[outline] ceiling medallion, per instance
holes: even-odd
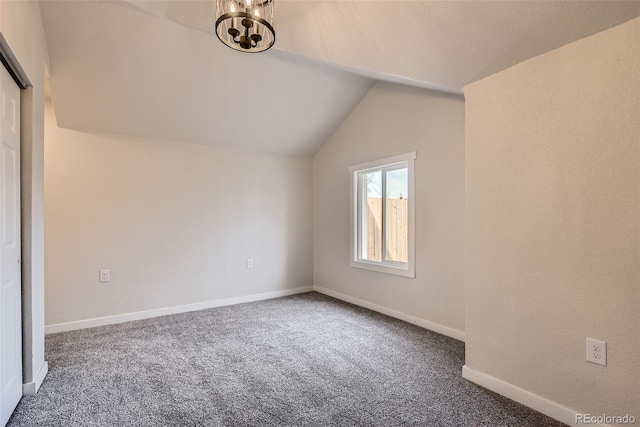
[[[218,37],[224,44],[233,49],[244,52],[260,52],[268,50],[275,43],[275,32],[273,27],[274,17],[274,11],[273,0],[217,0],[215,29]]]

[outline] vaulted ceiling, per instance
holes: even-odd
[[[459,93],[466,84],[568,43],[640,16],[640,2],[616,1],[467,1],[304,1],[276,0],[276,46],[263,54],[243,54],[224,47],[213,33],[215,1],[114,1],[93,0],[80,2],[40,1],[51,63],[51,90],[60,127],[231,147],[294,155],[311,155],[325,142],[368,91],[376,79]]]

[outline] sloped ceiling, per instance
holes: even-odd
[[[373,85],[373,80],[291,55],[238,53],[222,45],[216,37],[117,3],[98,1],[41,2],[51,64],[51,92],[59,125],[66,128],[255,150],[287,155],[311,155],[326,141]]]
[[[59,124],[64,127],[236,147],[286,154],[312,154],[325,142],[377,79],[459,93],[466,84],[568,43],[640,16],[640,1],[304,1],[276,0],[276,47],[260,55],[247,55],[225,48],[213,34],[215,1],[148,1],[124,0],[109,2],[96,0],[80,2],[41,1],[52,66],[51,83]]]
[[[278,49],[358,69],[375,71],[385,76],[399,76],[424,86],[459,91],[466,85],[526,60],[621,23],[640,15],[640,1],[391,1],[283,2],[278,11],[280,34]],[[310,29],[314,34],[310,37],[302,37]]]

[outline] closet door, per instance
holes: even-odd
[[[21,320],[20,211],[20,90],[4,67],[0,64],[0,427],[5,425],[22,396],[22,348]]]

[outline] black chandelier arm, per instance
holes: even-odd
[[[243,25],[245,28],[245,34],[238,39],[239,34],[240,36],[240,31],[234,28],[230,28],[228,31],[232,38],[233,42],[238,45],[244,49],[256,48],[258,44],[263,38],[258,34],[249,34],[249,29],[252,28],[253,24],[246,26],[243,19]]]
[[[222,15],[217,19],[215,25],[216,29],[221,23],[227,19],[234,18],[241,18],[248,19],[259,24],[263,25],[270,30],[273,35],[275,40],[275,31],[272,25],[267,21],[261,17],[246,12],[238,11],[235,12],[229,12]]]

